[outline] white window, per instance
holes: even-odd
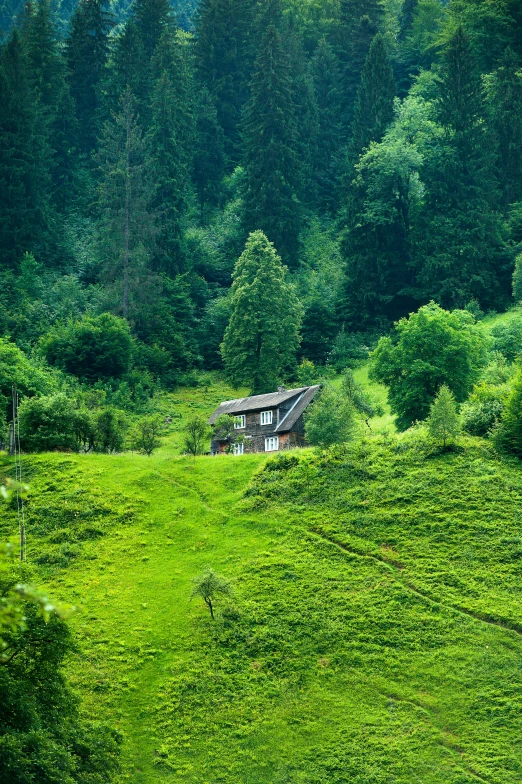
[[[235,429],[244,429],[246,426],[246,416],[244,415],[240,415],[235,417],[234,426]]]
[[[273,420],[273,412],[271,411],[265,411],[261,412],[261,425],[268,425],[272,424]]]
[[[240,443],[235,443],[233,446],[233,453],[236,457],[237,456],[243,455],[244,451],[244,446],[243,442]]]
[[[274,451],[278,451],[279,447],[279,440],[277,436],[273,436],[265,439],[265,452]]]

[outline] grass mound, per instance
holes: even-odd
[[[436,455],[402,439],[375,438],[324,457],[308,451],[275,457],[171,458],[165,450],[153,457],[48,455],[28,459],[32,495],[28,507],[29,554],[52,596],[82,605],[74,620],[80,652],[70,663],[70,674],[83,697],[86,711],[111,720],[125,733],[124,782],[146,784],[161,782],[272,784],[514,784],[522,778],[522,686],[519,675],[522,650],[522,535],[522,474],[519,463],[500,460],[483,441],[468,439],[458,451]],[[218,603],[215,624],[202,602],[190,601],[191,579],[209,566],[233,581],[234,596]],[[14,532],[14,509],[3,515],[1,534]]]

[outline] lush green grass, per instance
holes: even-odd
[[[473,784],[515,784],[522,776],[522,685],[520,678],[522,615],[522,474],[518,463],[501,462],[484,442],[469,440],[462,451],[435,457],[406,442],[376,438],[325,461],[304,450],[297,465],[267,462],[264,456],[174,459],[167,449],[153,457],[49,455],[25,458],[25,470],[32,489],[27,511],[30,558],[52,596],[82,606],[71,621],[78,634],[79,652],[68,669],[89,713],[111,719],[125,733],[123,781],[138,784],[169,782],[245,784]],[[220,603],[217,622],[212,624],[203,604],[189,600],[192,578],[209,565],[234,580],[235,594],[232,604]],[[2,516],[2,535],[15,530],[14,509]]]

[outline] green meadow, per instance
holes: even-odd
[[[522,777],[522,600],[522,475],[518,462],[502,461],[485,441],[464,438],[457,450],[438,456],[412,440],[377,436],[323,458],[308,450],[269,460],[263,456],[178,458],[168,444],[153,457],[55,454],[26,457],[23,465],[31,490],[27,505],[28,553],[38,580],[53,598],[77,605],[71,620],[78,649],[67,665],[87,715],[113,723],[124,734],[122,783],[244,784],[516,784]],[[190,598],[193,578],[209,566],[233,581],[234,595],[217,603],[217,620],[213,624],[203,603]],[[16,532],[14,508],[2,519],[2,536]]]

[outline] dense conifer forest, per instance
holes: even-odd
[[[521,781],[521,649],[522,382],[522,2],[515,0],[0,0],[0,784],[477,784],[517,784]],[[244,415],[209,418],[220,403],[275,391],[304,398],[299,441],[258,438],[275,457],[255,453]],[[273,424],[272,412],[260,410],[258,426]],[[225,454],[210,457],[216,438]]]

